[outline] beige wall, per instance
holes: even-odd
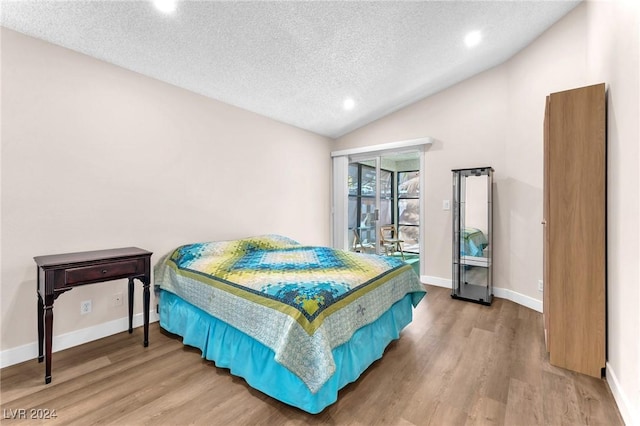
[[[607,264],[608,284],[608,381],[617,381],[622,393],[615,397],[627,399],[625,418],[628,425],[640,425],[640,198],[640,3],[633,0],[625,0],[614,2],[590,2],[587,11],[588,30],[586,35],[589,47],[586,59],[589,79],[606,81],[608,85],[608,149],[607,240],[608,260]]]
[[[579,6],[521,52],[504,64],[394,113],[338,139],[336,150],[425,136],[435,137],[438,142],[426,153],[426,209],[424,216],[427,260],[422,271],[423,275],[450,279],[451,225],[450,212],[441,210],[442,200],[450,198],[451,186],[450,169],[490,165],[495,168],[494,259],[496,267],[495,286],[539,300],[543,298],[537,289],[537,281],[542,278],[542,236],[540,222],[542,217],[543,123],[545,96],[553,92],[603,82],[608,84],[608,379],[627,424],[640,424],[640,353],[639,216],[640,114],[638,1],[621,0],[609,2],[587,1]]]
[[[538,292],[537,283],[542,277],[542,232],[543,132],[545,97],[550,93],[601,82],[587,80],[585,67],[586,37],[585,4],[579,6],[520,53],[503,65],[507,72],[507,95],[508,113],[505,146],[505,173],[508,177],[505,192],[509,202],[509,210],[506,216],[508,233],[508,258],[496,260],[506,262],[509,266],[508,284],[510,289],[542,300],[542,293]]]
[[[136,245],[154,252],[152,262],[177,245],[198,241],[228,239],[266,233],[284,234],[305,243],[328,245],[330,233],[330,140],[53,45],[2,28],[2,192],[1,349],[8,349],[36,341],[36,269],[32,256]],[[125,291],[126,280],[76,288],[60,297],[55,304],[54,334],[58,335],[127,316],[124,307],[111,307],[112,294]],[[93,314],[79,315],[80,300],[93,300]],[[136,312],[141,312],[141,289],[137,287]]]

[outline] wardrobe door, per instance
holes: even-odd
[[[605,364],[605,213],[606,209],[605,188],[606,183],[605,132],[605,84],[600,84],[583,88],[550,94],[548,109],[548,183],[544,185],[548,193],[548,214],[546,227],[548,234],[548,253],[547,259],[548,277],[549,328],[548,333],[551,364],[600,378]]]

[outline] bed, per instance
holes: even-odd
[[[250,386],[278,400],[313,414],[318,413],[336,401],[340,389],[358,378],[368,366],[381,357],[387,345],[400,336],[400,331],[411,322],[413,309],[426,293],[411,266],[393,257],[355,253],[326,247],[306,246],[283,236],[268,235],[237,240],[189,244],[177,248],[157,261],[154,272],[161,328],[183,337],[183,344],[200,348],[203,357],[245,379]]]

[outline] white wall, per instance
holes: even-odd
[[[640,93],[639,82],[639,3],[631,0],[608,1],[587,1],[580,5],[521,52],[504,64],[414,104],[340,138],[336,150],[424,136],[433,136],[439,141],[426,153],[426,210],[422,221],[425,225],[427,262],[422,267],[422,275],[450,280],[451,226],[450,212],[441,211],[442,200],[450,198],[451,186],[450,169],[490,165],[495,168],[494,219],[494,236],[495,286],[530,300],[542,301],[542,294],[537,291],[537,281],[542,278],[542,239],[543,125],[545,96],[552,92],[604,82],[608,89],[608,264],[608,354],[607,377],[626,424],[640,425],[640,311],[639,186]]]
[[[608,149],[607,240],[608,260],[607,264],[608,286],[607,296],[608,306],[608,359],[607,376],[625,419],[627,425],[640,425],[640,208],[640,68],[639,64],[640,48],[640,2],[629,0],[613,2],[590,2],[587,11],[588,30],[586,36],[589,47],[586,59],[589,79],[606,81],[608,85]]]
[[[39,255],[130,246],[137,246],[153,251],[153,263],[172,248],[190,242],[227,239],[267,233],[280,233],[309,244],[329,245],[330,230],[330,140],[53,45],[2,28],[2,118],[1,317],[1,350],[15,348],[36,342],[36,269],[33,257]],[[81,287],[62,295],[55,303],[54,335],[60,335],[126,317],[126,307],[110,307],[112,294],[125,291],[126,280]],[[93,314],[79,315],[80,300],[93,300]],[[141,312],[141,289],[137,287],[136,312]]]
[[[496,260],[509,263],[509,285],[512,290],[542,300],[542,294],[537,291],[537,283],[542,277],[542,243],[543,157],[543,128],[545,97],[550,93],[602,82],[598,81],[587,81],[585,55],[587,50],[586,37],[586,4],[581,4],[524,50],[503,65],[507,71],[508,114],[505,145],[505,174],[509,176],[505,192],[510,207],[508,213],[504,218],[509,234],[507,241],[509,257]]]

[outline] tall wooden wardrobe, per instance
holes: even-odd
[[[606,361],[606,327],[605,323],[606,295],[605,279],[606,243],[606,110],[605,83],[551,94],[546,99],[544,127],[544,202],[543,210],[544,282],[543,305],[545,338],[552,365],[600,378]]]

